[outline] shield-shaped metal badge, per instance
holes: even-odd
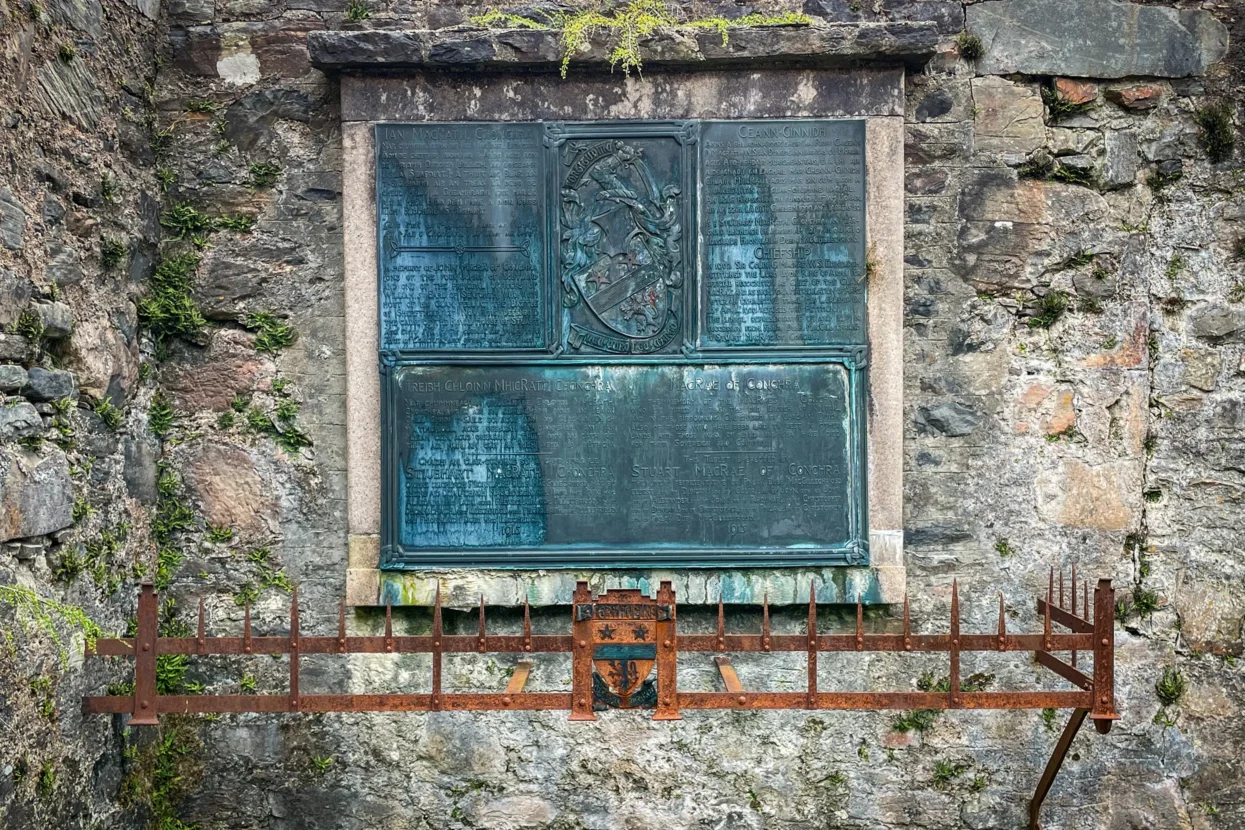
[[[615,139],[573,142],[566,149],[566,171],[561,180],[562,286],[567,307],[583,302],[592,315],[593,326],[571,325],[570,346],[589,346],[615,353],[652,353],[670,344],[679,332],[675,304],[682,281],[682,191],[676,182],[660,182],[639,143]]]

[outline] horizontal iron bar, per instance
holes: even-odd
[[[839,710],[982,709],[1029,709],[1086,707],[1092,704],[1092,693],[1062,691],[1015,692],[988,692],[960,693],[953,704],[946,693],[904,692],[823,692],[816,694],[813,707],[809,707],[807,692],[769,693],[765,692],[721,693],[679,692],[678,709],[802,709],[806,708]]]
[[[172,638],[159,637],[156,642],[157,654],[217,655],[222,654],[289,654],[289,636],[252,636],[248,653],[244,637],[209,637],[201,642],[194,637]],[[950,651],[951,635],[912,635],[906,645],[902,634],[864,634],[859,639],[853,634],[817,636],[817,651],[941,652]],[[677,649],[684,652],[765,652],[762,634],[726,634],[720,647],[717,634],[679,634],[676,641]],[[434,651],[432,635],[385,637],[381,636],[345,637],[345,653],[430,653]],[[442,638],[441,653],[526,653],[525,640],[522,635],[488,635],[481,649],[481,639],[474,635],[447,635]],[[1006,635],[1002,650],[996,634],[964,634],[959,637],[959,651],[1037,651],[1046,648],[1045,638],[1040,634]],[[572,651],[573,638],[569,635],[532,635],[530,643],[531,653],[561,653]],[[339,638],[331,636],[304,636],[300,634],[298,651],[302,654],[336,654],[341,652]],[[88,649],[87,656],[134,656],[133,638],[101,638],[96,641],[94,651]],[[1051,634],[1050,643],[1052,651],[1090,650],[1094,647],[1092,634]],[[770,652],[807,652],[809,640],[805,634],[770,635]]]
[[[300,694],[297,709],[293,708],[289,695],[224,695],[158,696],[156,710],[159,714],[201,714],[214,713],[403,711],[532,710],[570,710],[572,695],[567,693],[524,693],[520,694],[474,693],[441,694],[435,707],[431,694]],[[83,710],[86,714],[129,713],[133,708],[132,697],[84,697]]]
[[[1082,672],[1047,652],[1038,650],[1036,654],[1037,661],[1042,665],[1058,674],[1069,682],[1087,691],[1092,690],[1093,686],[1090,678]]]
[[[1077,633],[1087,633],[1092,634],[1094,629],[1093,623],[1071,613],[1064,609],[1052,604],[1051,609],[1051,619],[1053,623],[1061,625]],[[1037,612],[1040,617],[1044,617],[1047,603],[1044,598],[1037,598]]]
[[[161,714],[397,711],[571,710],[571,692],[508,694],[486,693],[456,693],[439,695],[435,707],[431,694],[301,694],[295,710],[288,695],[157,696],[156,711]],[[679,709],[827,709],[835,710],[982,709],[1024,709],[1089,707],[1092,703],[1092,693],[1063,691],[1015,692],[960,693],[953,704],[946,693],[906,692],[837,692],[816,694],[811,708],[807,692],[678,693]],[[133,698],[128,696],[84,697],[83,710],[85,714],[130,713],[133,709]]]

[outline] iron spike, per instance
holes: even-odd
[[[910,619],[909,598],[907,593],[905,593],[903,602],[904,626],[904,647],[906,651],[912,651],[910,624]]]
[[[251,641],[251,632],[250,603],[248,599],[244,606],[244,653],[249,654],[252,652]]]
[[[205,622],[204,599],[200,597],[198,605],[198,618],[196,642],[197,649],[201,654],[205,644]]]
[[[1064,575],[1061,567],[1059,575],[1059,596],[1058,607],[1062,609],[1066,608],[1065,601],[1065,594]]]
[[[339,653],[346,653],[346,621],[345,617],[346,603],[344,598],[340,601],[339,612],[338,641],[338,649]]]
[[[1005,605],[1002,591],[998,592],[999,604],[998,627],[998,647],[1000,651],[1006,650],[1006,636]]]
[[[1074,561],[1071,567],[1071,589],[1070,593],[1071,603],[1071,612],[1074,616],[1077,611],[1077,578],[1076,565]]]
[[[483,593],[480,594],[479,617],[478,649],[479,653],[484,653],[486,649],[487,637],[486,633],[485,610],[485,598]]]
[[[387,597],[386,602],[385,635],[385,649],[388,654],[394,651],[394,647],[392,627],[392,600]]]
[[[721,592],[719,594],[717,622],[717,646],[720,651],[725,651],[725,630],[724,607],[724,601]]]
[[[1051,612],[1053,597],[1053,588],[1054,582],[1052,569],[1047,599],[1045,606],[1044,623],[1044,639],[1043,643],[1045,651],[1049,651],[1051,647]]]
[[[951,601],[951,621],[953,628],[953,632],[958,629],[959,617],[958,584],[958,580],[953,578],[952,594]]]
[[[530,608],[529,600],[525,596],[524,609],[523,635],[524,637],[524,651],[529,653],[532,649],[532,636],[531,631]]]
[[[768,591],[766,590],[763,594],[762,639],[762,646],[763,650],[769,652],[771,643],[770,621],[768,599]]]
[[[863,650],[864,635],[863,628],[863,608],[859,595],[856,606],[857,613],[856,618],[856,643],[858,652]]]

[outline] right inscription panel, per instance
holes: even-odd
[[[818,346],[865,343],[864,121],[797,120],[703,122],[700,145],[700,244],[701,258],[700,345],[705,348]]]

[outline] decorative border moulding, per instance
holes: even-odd
[[[482,595],[490,605],[569,605],[577,579],[587,580],[595,590],[635,587],[651,593],[662,580],[670,580],[681,603],[760,603],[765,597],[773,604],[807,603],[811,585],[818,603],[900,603],[905,593],[902,517],[903,104],[904,70],[892,56],[889,63],[851,68],[766,68],[762,59],[754,72],[699,64],[700,71],[669,69],[630,76],[574,73],[565,81],[527,72],[475,75],[419,69],[381,75],[349,70],[341,76],[346,314],[348,525],[350,544],[346,597],[350,606],[431,605],[439,582],[446,607],[476,607]],[[374,128],[378,122],[664,119],[753,119],[757,118],[864,118],[866,122],[866,236],[874,266],[867,298],[870,375],[867,454],[869,565],[864,567],[718,568],[587,570],[435,569],[391,572],[379,569],[380,491],[380,382],[378,364],[375,163]],[[426,33],[326,32],[311,47],[320,66],[385,68],[379,59],[363,65],[327,60],[324,43],[330,36],[368,38],[396,35],[431,37]],[[808,38],[826,27],[785,29],[782,38]],[[496,39],[513,33],[472,31],[454,37]],[[732,31],[730,43],[737,47],[749,41]],[[408,54],[401,66],[419,65]],[[545,62],[556,68],[556,51]]]
[[[901,62],[916,70],[933,56],[940,36],[933,22],[884,22],[880,23],[794,25],[730,29],[726,44],[716,30],[662,30],[645,39],[639,50],[645,67],[721,68],[724,64],[821,66],[854,65],[866,61]],[[325,71],[406,69],[415,68],[504,70],[526,68],[557,69],[562,63],[562,49],[558,30],[511,30],[454,29],[437,31],[402,30],[315,31],[308,34],[309,57],[314,67]],[[595,36],[572,60],[574,66],[608,67],[611,48],[603,36]]]

